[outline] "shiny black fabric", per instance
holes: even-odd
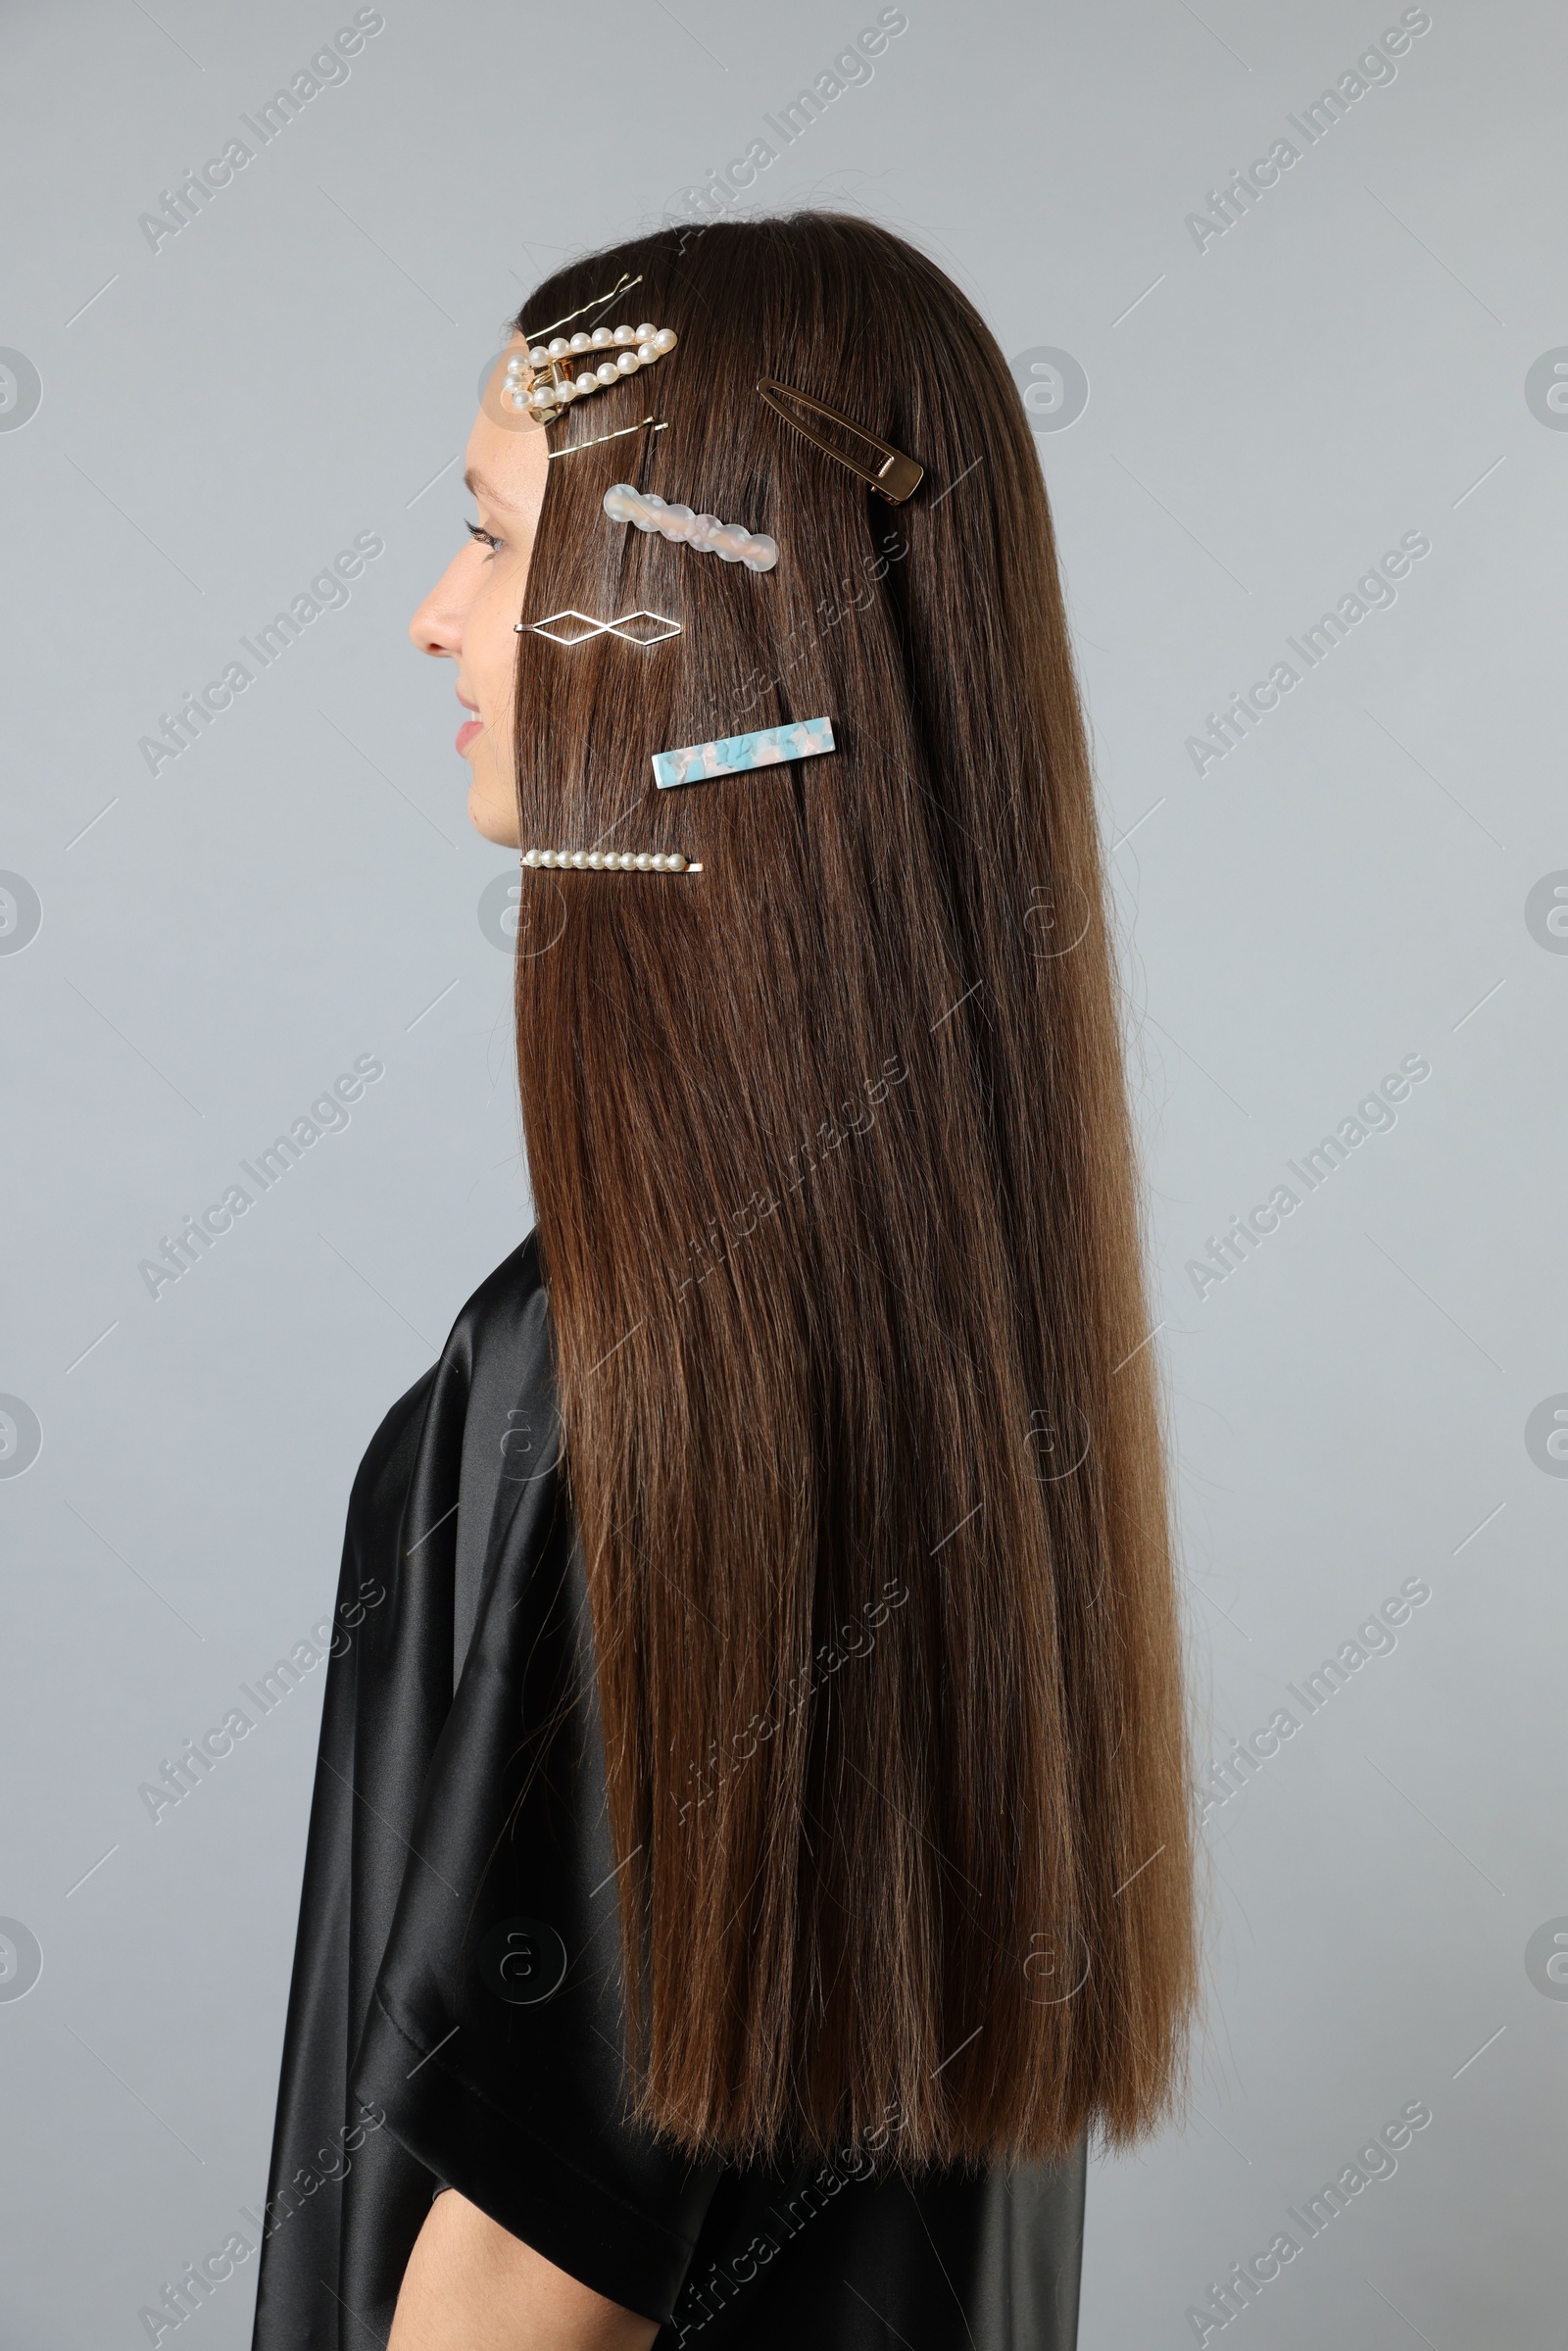
[[[581,1554],[556,1474],[561,1439],[536,1242],[531,1238],[474,1294],[435,1366],[391,1410],[367,1451],[351,1498],[312,1814],[260,2274],[254,2351],[358,2351],[388,2334],[403,2270],[433,2195],[445,2182],[598,2292],[662,2322],[657,2349],[789,2351],[1070,2351],[1076,2340],[1085,2160],[1010,2173],[900,2172],[895,2116],[875,2161],[787,2169],[700,2166],[622,2120],[622,2015],[616,1904]]]

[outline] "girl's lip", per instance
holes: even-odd
[[[482,721],[476,718],[465,722],[460,728],[455,739],[456,749],[460,755],[465,755],[484,730]]]

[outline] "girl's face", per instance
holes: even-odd
[[[468,715],[456,736],[456,748],[471,766],[467,814],[480,835],[501,846],[520,847],[513,756],[515,637],[548,473],[549,452],[545,429],[532,418],[519,417],[517,430],[497,425],[481,409],[468,438],[465,480],[477,505],[478,521],[468,525],[470,537],[414,615],[409,633],[419,651],[457,662],[456,693]],[[526,347],[514,340],[506,357]]]

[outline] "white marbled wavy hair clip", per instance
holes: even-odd
[[[740,562],[758,572],[771,569],[779,560],[776,542],[766,534],[753,534],[740,524],[725,525],[714,514],[699,514],[683,504],[668,504],[656,494],[639,492],[631,484],[619,483],[605,493],[604,511],[612,521],[631,523],[644,532],[660,531],[668,541],[683,541],[700,551],[712,552],[728,563]]]

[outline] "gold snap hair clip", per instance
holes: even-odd
[[[766,406],[824,454],[844,465],[889,503],[900,504],[907,500],[922,480],[925,467],[821,399],[770,378],[762,378],[755,387]],[[882,463],[875,466],[836,447],[831,440],[783,405],[783,399],[792,400],[856,436],[878,454]]]
[[[688,859],[679,853],[612,853],[528,849],[521,854],[521,864],[526,868],[560,870],[565,869],[625,872],[701,873],[704,869],[701,861]]]

